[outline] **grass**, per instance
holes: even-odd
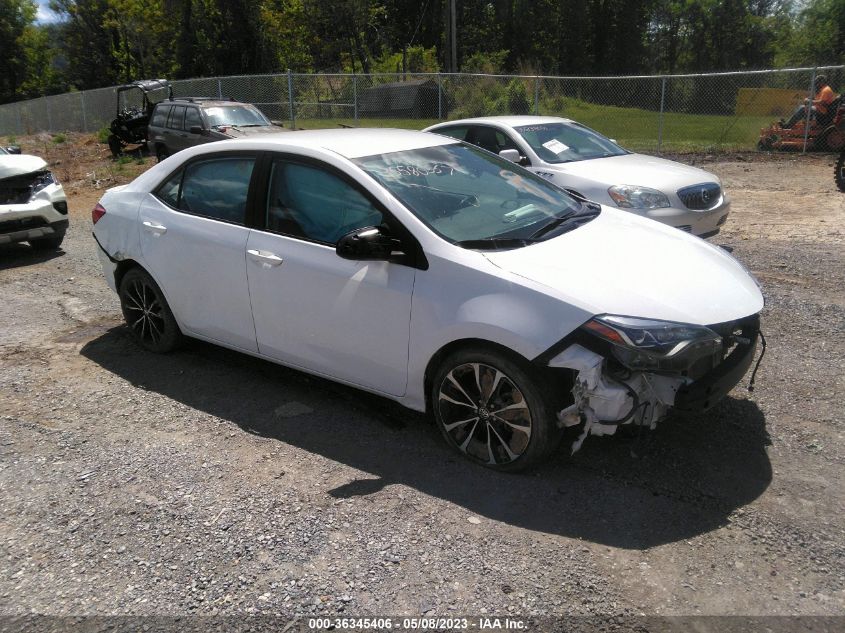
[[[772,117],[720,115],[699,115],[664,112],[661,151],[672,152],[700,152],[716,150],[754,150],[759,137],[760,128],[768,126],[773,121]],[[640,109],[598,105],[567,98],[563,112],[553,112],[541,109],[541,113],[571,118],[617,141],[621,145],[631,150],[657,151],[659,132],[659,112]],[[338,128],[342,125],[361,127],[390,127],[406,129],[421,129],[437,123],[438,119],[409,119],[375,118],[359,119],[357,123],[351,118],[297,119],[297,129]]]
[[[52,135],[52,142],[56,144],[61,144],[67,142],[67,137],[65,134],[61,133],[57,133]]]

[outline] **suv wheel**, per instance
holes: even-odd
[[[157,162],[161,162],[170,156],[165,147],[161,145],[156,145],[156,152]]]
[[[122,155],[122,145],[120,139],[116,135],[110,134],[108,138],[108,144],[113,157],[117,158]]]
[[[35,239],[29,241],[32,248],[36,250],[54,250],[60,248],[65,236],[65,231],[56,231],[53,235]]]

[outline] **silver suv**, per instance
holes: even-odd
[[[283,127],[272,122],[254,105],[230,100],[222,100],[215,98],[189,97],[169,99],[156,104],[149,123],[147,135],[149,147],[154,151],[159,161],[185,148],[213,141],[285,131]]]

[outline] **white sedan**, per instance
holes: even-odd
[[[621,424],[652,426],[671,409],[709,409],[741,379],[755,356],[763,298],[755,281],[730,254],[699,239],[635,215],[581,201],[512,162],[444,136],[401,130],[350,129],[300,132],[208,144],[188,149],[158,164],[130,184],[109,190],[93,210],[94,232],[107,282],[119,295],[125,319],[142,347],[166,353],[188,335],[376,393],[419,411],[431,411],[448,443],[469,458],[494,469],[517,470],[535,464],[555,450],[564,427],[579,426],[576,449],[588,434],[610,434]]]
[[[572,120],[546,116],[502,116],[458,120],[429,127],[425,130],[463,140],[519,163],[539,175],[572,192],[604,205],[614,206],[667,224],[703,238],[717,234],[729,215],[730,202],[717,176],[706,171],[669,160],[629,152],[610,139]]]

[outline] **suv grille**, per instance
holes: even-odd
[[[687,208],[693,210],[708,210],[718,205],[721,200],[721,189],[719,185],[715,183],[703,183],[678,190],[678,195]]]

